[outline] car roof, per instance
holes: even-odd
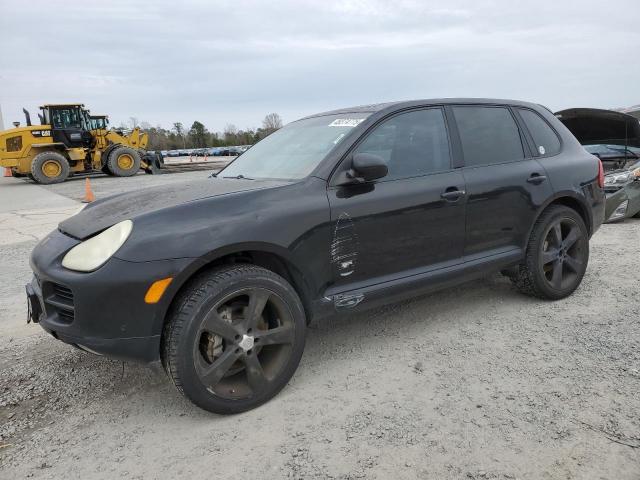
[[[425,99],[405,101],[398,101],[356,106],[338,109],[315,114],[304,117],[302,119],[347,113],[370,113],[379,112],[385,110],[393,110],[423,105],[471,104],[508,105],[516,105],[534,108],[544,108],[548,110],[548,108],[534,103],[522,101],[506,99],[480,98],[435,98],[431,99]]]

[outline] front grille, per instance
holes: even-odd
[[[68,324],[73,323],[75,311],[73,291],[66,286],[54,283],[50,283],[46,289],[48,291],[45,297],[45,301],[47,314],[53,313],[57,317],[56,319],[59,323]]]
[[[62,323],[72,323],[74,320],[74,312],[72,311],[68,311],[61,309],[57,310],[58,317]]]
[[[53,284],[53,290],[55,294],[56,295],[64,299],[69,300],[73,305],[73,295],[72,291],[68,288],[64,286],[57,284]]]

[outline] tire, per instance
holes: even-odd
[[[296,370],[304,349],[306,329],[306,320],[301,301],[295,290],[280,276],[263,268],[247,264],[224,267],[206,272],[193,279],[178,296],[170,310],[163,334],[161,357],[165,370],[179,391],[199,407],[218,414],[231,414],[250,410],[270,400],[285,386]],[[258,315],[246,315],[249,308],[258,311]]]
[[[116,148],[110,153],[106,164],[109,171],[112,175],[120,177],[129,177],[137,174],[140,169],[141,159],[140,155],[135,149],[124,146]]]
[[[42,184],[52,184],[64,182],[69,176],[70,172],[70,167],[67,158],[60,153],[53,151],[47,151],[37,154],[31,163],[31,175],[36,182]]]
[[[528,244],[524,261],[518,266],[510,277],[515,286],[523,293],[547,300],[557,300],[569,296],[580,285],[588,264],[589,252],[589,238],[587,229],[581,216],[574,210],[568,207],[560,206],[552,206],[542,213],[533,228]]]

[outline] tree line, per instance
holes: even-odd
[[[226,146],[251,145],[282,127],[283,123],[281,117],[276,113],[270,113],[263,119],[261,127],[256,129],[249,128],[244,130],[238,128],[232,124],[227,124],[223,132],[212,132],[207,129],[204,124],[198,121],[194,121],[188,130],[181,122],[174,123],[171,129],[166,129],[160,126],[153,127],[147,122],[139,122],[137,118],[131,117],[128,125],[120,125],[119,129],[125,130],[138,127],[149,136],[147,150],[168,150]]]

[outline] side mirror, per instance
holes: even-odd
[[[351,168],[345,172],[338,183],[339,185],[354,184],[359,184],[385,177],[388,173],[388,168],[383,158],[373,154],[363,153],[357,153],[352,157],[351,164]]]

